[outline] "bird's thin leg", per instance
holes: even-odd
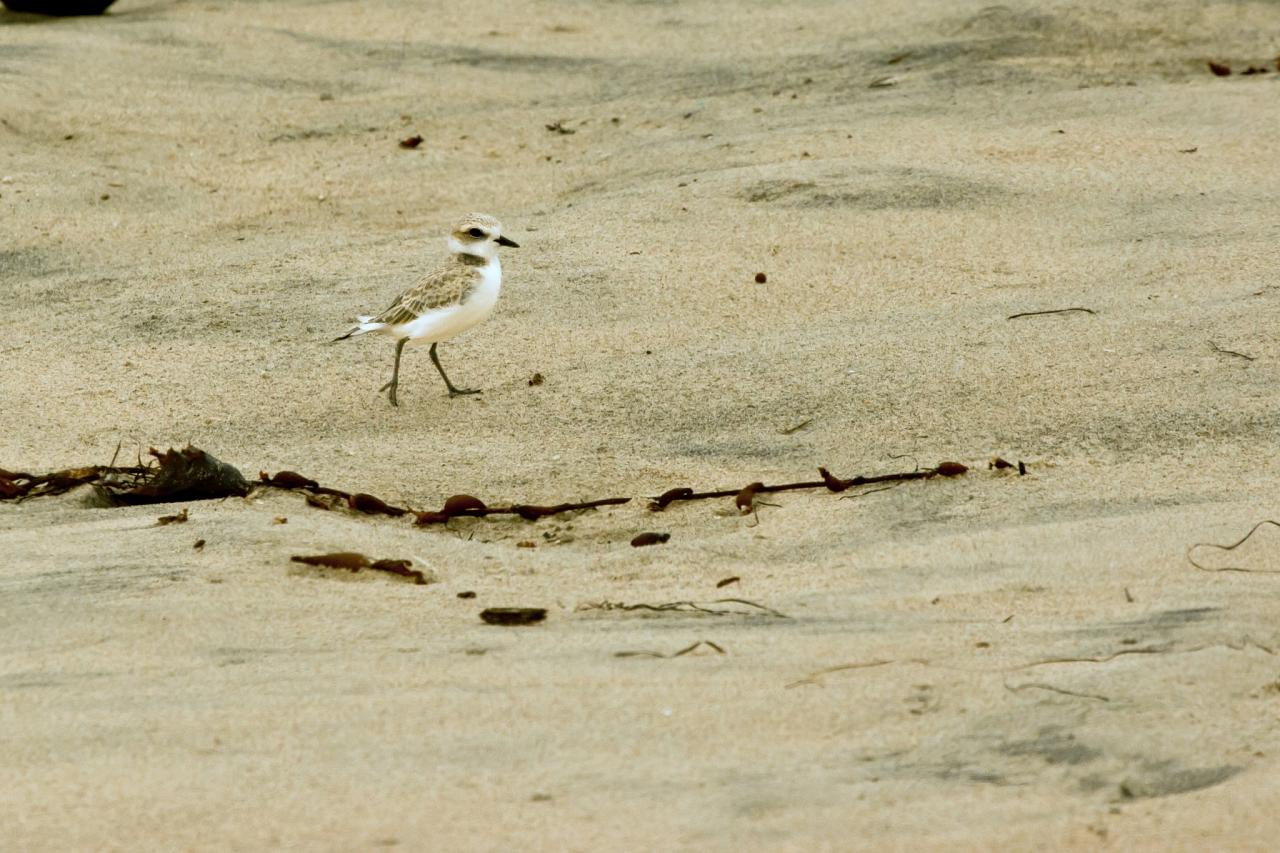
[[[403,338],[397,342],[393,372],[391,380],[379,389],[379,393],[389,390],[389,398],[392,405],[398,407],[398,403],[396,393],[398,385],[398,375],[401,356],[403,348],[409,339]]]
[[[430,357],[443,379],[448,389],[450,396],[467,395],[481,393],[480,389],[457,389],[451,382],[442,367],[437,355],[437,343],[433,343],[430,348]]]

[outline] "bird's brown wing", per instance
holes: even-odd
[[[461,304],[480,281],[479,272],[470,265],[451,264],[429,274],[412,287],[405,291],[385,310],[368,321],[390,325],[397,325],[409,322],[432,310]]]

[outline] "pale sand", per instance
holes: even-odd
[[[1275,3],[916,4],[610,3],[119,3],[107,18],[47,22],[0,13],[0,448],[0,467],[43,470],[192,441],[252,475],[285,469],[424,509],[459,491],[492,501],[544,502],[811,478],[820,463],[845,476],[960,460],[974,472],[848,500],[817,492],[774,495],[756,519],[721,515],[729,499],[647,513],[643,504],[539,522],[464,520],[451,532],[317,510],[289,493],[191,505],[188,524],[152,527],[175,507],[93,510],[77,494],[0,507],[0,847],[7,849],[436,849],[1266,849],[1280,830],[1280,575],[1198,573],[1184,556],[1193,541],[1230,542],[1279,509],[1280,153]],[[504,252],[505,292],[493,320],[440,349],[452,379],[485,394],[451,401],[422,350],[406,355],[398,411],[375,393],[392,368],[387,341],[324,343],[440,260],[446,224],[469,209],[495,213],[523,248]],[[440,579],[431,586],[292,573],[288,556],[331,550],[416,558]],[[586,602],[710,601],[727,593],[760,602],[792,618],[582,611]],[[481,625],[478,610],[503,603],[549,607],[545,625],[511,630]],[[1280,536],[1269,530],[1238,559],[1280,570]],[[727,650],[672,659],[614,656],[628,650],[676,651],[700,639]],[[1273,67],[1268,75],[1212,77],[1208,59]],[[1030,463],[1025,479],[986,471],[991,454]],[[639,550],[626,543],[641,530],[671,531],[670,544]],[[1073,306],[1097,311],[1009,320],[1007,314]],[[817,669],[877,661],[804,682]]]

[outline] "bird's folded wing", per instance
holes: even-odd
[[[439,270],[425,277],[417,284],[403,293],[385,310],[370,321],[390,325],[397,325],[411,321],[432,310],[448,307],[462,303],[481,280],[474,269],[464,266]]]

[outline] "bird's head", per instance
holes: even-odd
[[[487,259],[495,256],[499,246],[518,247],[517,243],[503,236],[501,223],[495,218],[486,214],[469,214],[457,222],[452,228],[449,238],[449,247],[452,252],[471,255]]]

